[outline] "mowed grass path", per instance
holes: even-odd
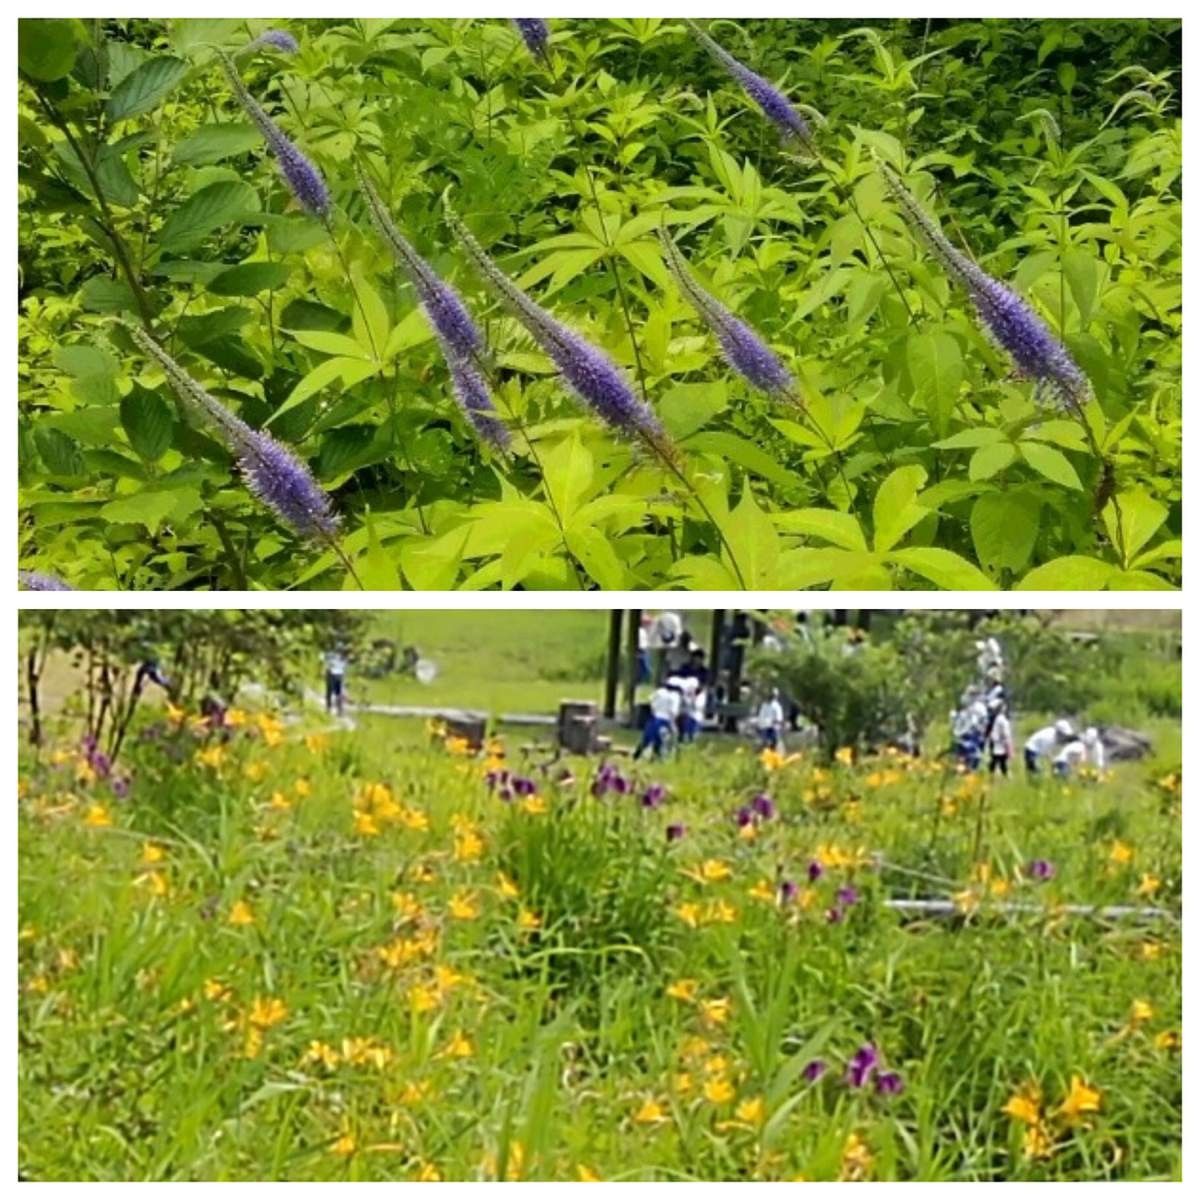
[[[544,772],[497,747],[477,759],[412,732],[385,741],[377,725],[321,737],[252,713],[225,743],[186,718],[134,743],[130,800],[122,804],[70,747],[22,764],[20,822],[19,1158],[28,1176],[49,1179],[1135,1179],[1172,1177],[1181,1168],[1181,927],[1171,922],[1099,922],[1066,916],[1064,903],[1181,906],[1180,782],[1167,760],[1120,767],[1106,783],[988,785],[929,762],[883,759],[821,768],[803,759],[778,767],[711,743],[672,763],[600,770],[597,762],[558,763]],[[888,896],[955,896],[957,919],[914,922],[886,909]]]

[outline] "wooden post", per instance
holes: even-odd
[[[642,609],[630,609],[628,615],[626,654],[626,702],[625,707],[629,726],[634,727],[636,723],[636,702],[639,656],[639,636],[641,625]]]
[[[615,717],[620,675],[623,610],[613,608],[609,615],[609,633],[603,713],[606,718],[611,720]]]

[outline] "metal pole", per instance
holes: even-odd
[[[630,609],[628,613],[626,671],[626,709],[628,724],[632,729],[636,724],[636,700],[639,652],[639,634],[641,626],[642,609]]]

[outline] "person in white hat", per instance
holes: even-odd
[[[1025,742],[1024,749],[1025,766],[1030,775],[1040,774],[1042,760],[1061,745],[1068,743],[1074,739],[1074,729],[1070,722],[1061,718],[1053,725],[1044,727],[1036,732]]]

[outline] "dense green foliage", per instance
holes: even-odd
[[[508,21],[294,21],[299,54],[259,48],[236,58],[241,78],[326,179],[336,207],[326,225],[298,210],[259,134],[235,100],[212,48],[238,52],[262,27],[232,20],[20,22],[20,455],[22,566],[59,575],[76,588],[906,587],[1165,588],[1181,582],[1181,123],[1176,95],[1181,39],[1179,21],[779,21],[715,22],[707,31],[767,79],[780,82],[815,132],[810,146],[790,148],[680,22],[658,19],[555,21],[548,65],[531,56]],[[1094,397],[1078,413],[1039,406],[976,322],[969,302],[906,225],[872,157],[892,164],[958,246],[1029,298],[1087,375]],[[144,324],[221,403],[299,452],[343,517],[338,543],[306,548],[240,484],[229,450],[196,426],[117,323],[116,314]],[[623,366],[678,448],[666,458],[583,415],[532,338],[482,287],[442,217],[443,192],[487,249],[524,289]],[[355,168],[372,178],[397,226],[484,323],[494,400],[513,441],[511,457],[481,446],[454,401],[434,334],[366,212]],[[733,372],[668,273],[657,232],[667,227],[708,289],[758,331],[799,381],[803,409],[766,397]]]
[[[209,1179],[1082,1180],[1167,1178],[1181,1171],[1181,941],[1182,865],[1177,725],[1158,721],[1159,758],[1118,767],[1107,781],[986,782],[935,762],[894,757],[780,762],[707,740],[670,762],[619,767],[629,786],[596,796],[599,760],[563,759],[546,769],[493,743],[480,753],[379,720],[323,732],[250,708],[216,731],[192,709],[144,711],[118,773],[63,719],[52,742],[21,757],[19,818],[19,1163],[30,1179]],[[953,899],[948,920],[903,916],[888,900]],[[1066,904],[1156,907],[1159,912],[1104,920],[1068,913]],[[846,1077],[865,1044],[883,1056],[878,1075],[858,1089]],[[734,811],[765,792],[778,812],[739,827]]]

